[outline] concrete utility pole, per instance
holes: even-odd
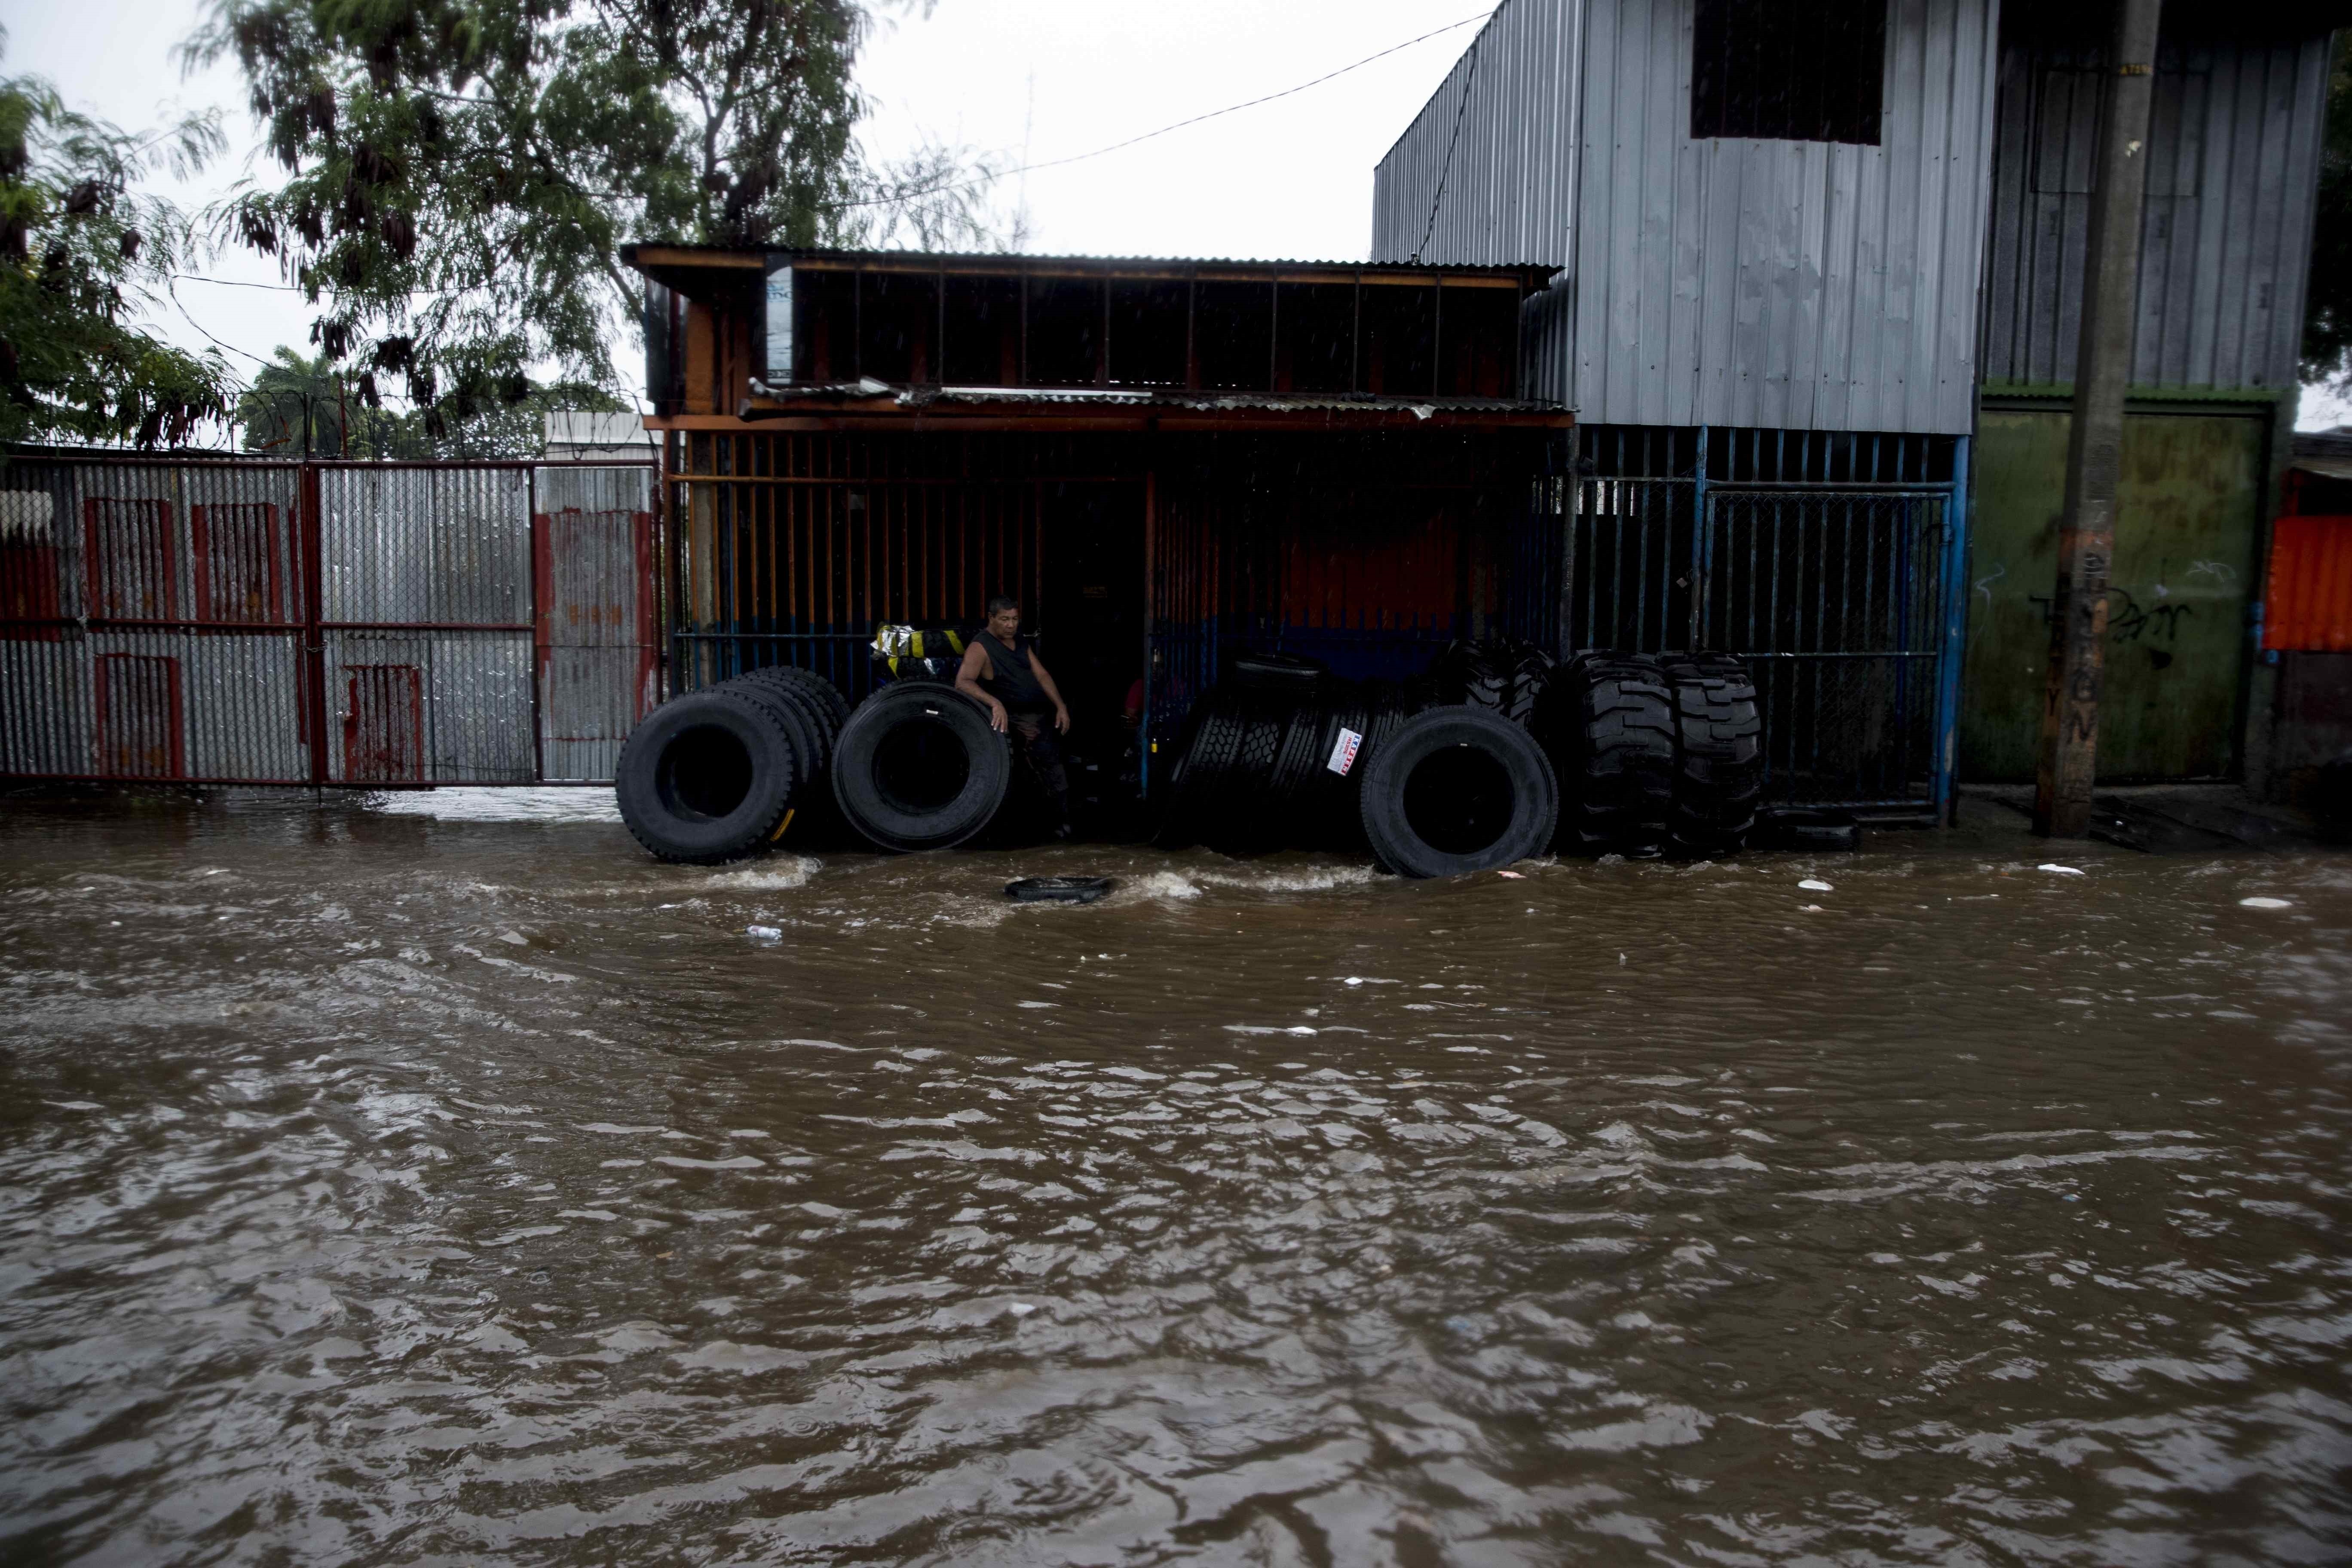
[[[2038,759],[2035,827],[2044,836],[2080,837],[2087,833],[2094,786],[2116,492],[2126,390],[2133,361],[2137,268],[2156,45],[2161,0],[2116,0],[2087,250],[2049,664]]]

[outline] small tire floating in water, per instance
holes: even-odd
[[[880,689],[858,706],[839,735],[834,754],[833,786],[844,817],[865,837],[886,851],[916,852],[950,847],[981,832],[1003,807],[1013,771],[1009,736],[995,731],[982,706],[950,687],[928,683],[899,683]]]
[[[1057,876],[1018,879],[1005,884],[1004,894],[1016,902],[1044,902],[1090,903],[1107,895],[1116,886],[1112,879],[1102,877]]]
[[[1545,753],[1525,730],[1488,710],[1466,706],[1430,708],[1405,721],[1367,764],[1360,799],[1360,820],[1373,855],[1385,868],[1410,878],[1435,878],[1493,868],[1546,852],[1556,828],[1559,810],[1558,783]]]

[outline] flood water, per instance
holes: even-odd
[[[2344,1562],[2352,1542],[2352,855],[2157,857],[2040,845],[1990,804],[1951,835],[1878,835],[1861,856],[1758,855],[1718,866],[1529,864],[1523,874],[1408,885],[1338,859],[1091,848],[667,868],[646,860],[590,795],[480,797],[9,803],[0,814],[0,1558],[14,1563],[2171,1563]],[[1084,870],[1123,879],[1094,907],[1013,907],[997,890],[1010,876]]]

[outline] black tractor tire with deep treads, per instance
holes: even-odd
[[[1597,649],[1578,655],[1548,683],[1532,726],[1555,765],[1566,793],[1557,847],[1576,854],[1654,858],[1664,851],[1672,815],[1676,759],[1675,699],[1664,668],[1649,657]]]
[[[1528,731],[1486,709],[1456,705],[1427,709],[1406,721],[1370,760],[1360,789],[1360,817],[1370,847],[1381,866],[1402,876],[1420,878],[1455,875],[1499,867],[1545,852],[1553,837],[1559,811],[1559,788],[1550,763]]]
[[[1691,858],[1738,854],[1754,830],[1762,793],[1765,764],[1756,690],[1741,660],[1727,654],[1700,652],[1663,654],[1657,660],[1669,680],[1675,702],[1675,770],[1667,845],[1672,853]]]
[[[686,693],[657,707],[628,735],[616,768],[615,796],[624,822],[640,845],[660,860],[688,864],[719,864],[745,858],[765,848],[783,822],[803,778],[803,765],[779,710],[759,694],[729,689]]]
[[[992,729],[986,710],[951,688],[929,684],[895,684],[877,691],[857,707],[839,735],[833,768],[834,795],[844,817],[862,837],[887,851],[911,852],[950,847],[986,828],[1003,805],[1013,765],[1008,737]]]

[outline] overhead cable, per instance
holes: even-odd
[[[1209,121],[1300,93],[1424,41],[1486,20],[1491,12],[1483,12],[1427,32],[1297,86],[1189,118],[1120,142],[1071,156],[1034,163],[971,179],[891,196],[866,197],[831,205],[840,208],[887,205],[917,195],[977,188],[1013,175],[1088,161]]]

